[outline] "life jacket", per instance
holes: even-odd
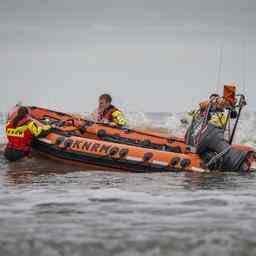
[[[212,115],[210,121],[210,123],[214,125],[219,128],[225,128],[226,125],[228,121],[228,118],[224,111],[220,112],[217,112],[213,114]]]
[[[109,106],[109,107],[102,112],[98,111],[97,116],[97,121],[105,121],[112,122],[113,120],[113,115],[112,117],[113,112],[114,112],[118,109],[112,105]]]
[[[116,106],[110,105],[107,109],[102,112],[104,113],[102,113],[98,111],[97,116],[97,121],[102,122],[106,121],[108,122],[112,122],[118,125],[122,126],[127,124],[127,122],[123,116],[122,112],[115,107]]]
[[[12,149],[14,149],[26,152],[30,152],[31,146],[31,142],[35,134],[34,134],[32,129],[30,128],[35,125],[33,121],[28,117],[24,117],[18,124],[15,128],[12,121],[9,121],[6,126],[6,133],[8,141],[7,148]]]

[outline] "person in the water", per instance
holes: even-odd
[[[7,145],[4,152],[4,156],[10,161],[15,161],[23,158],[30,155],[31,151],[31,143],[34,137],[42,136],[44,134],[50,129],[50,126],[39,127],[33,119],[29,115],[28,109],[25,107],[19,107],[16,114],[13,118],[8,120],[5,128],[8,141]]]
[[[99,103],[98,107],[94,113],[92,113],[93,117],[95,118],[97,122],[109,123],[110,124],[119,126],[123,126],[127,125],[127,121],[124,116],[122,112],[112,104],[112,97],[108,94],[104,94],[99,97]]]

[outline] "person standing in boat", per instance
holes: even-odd
[[[194,120],[199,118],[204,114],[205,108],[205,106],[207,106],[209,102],[215,98],[219,98],[221,99],[219,95],[214,93],[208,98],[210,99],[199,104],[199,109],[189,111],[186,116],[181,119],[180,120],[181,124],[184,125],[188,126],[191,122],[191,118],[192,119]],[[224,128],[225,127],[228,120],[227,116],[223,108],[219,107],[211,109],[210,118],[210,122],[216,126],[220,128]]]
[[[200,108],[194,115],[193,121],[186,134],[186,141],[190,146],[195,147],[196,151],[206,162],[208,168],[217,169],[219,168],[226,171],[233,170],[246,171],[250,168],[246,161],[248,157],[247,153],[231,147],[230,143],[225,138],[225,130],[227,123],[229,120],[225,112],[225,109],[232,107],[230,102],[214,93],[210,98],[210,99],[199,104]],[[237,112],[232,112],[230,118],[236,118]]]
[[[108,123],[112,125],[123,126],[127,125],[127,121],[124,116],[122,112],[112,104],[112,97],[108,94],[102,94],[99,98],[99,103],[98,107],[95,112],[92,113],[93,118],[98,122]]]
[[[224,128],[225,127],[228,120],[227,116],[224,110],[224,107],[226,106],[220,106],[221,102],[219,101],[223,101],[223,97],[222,99],[218,94],[213,93],[209,98],[209,100],[202,102],[199,105],[199,109],[188,112],[188,116],[192,117],[192,118],[196,119],[204,114],[209,103],[210,102],[212,101],[214,103],[214,100],[217,100],[218,102],[219,103],[215,104],[214,108],[211,109],[210,118],[210,123],[220,128]],[[184,123],[188,124],[189,122],[189,120],[185,118],[184,118],[180,120],[182,122],[180,123]]]
[[[9,119],[6,125],[6,133],[8,141],[7,145],[5,149],[4,154],[7,160],[11,161],[15,161],[23,158],[30,155],[31,151],[31,143],[34,137],[43,136],[50,128],[50,126],[39,127],[33,119],[29,115],[28,109],[22,106],[17,109],[16,115],[11,119]]]

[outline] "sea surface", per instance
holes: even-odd
[[[133,173],[90,171],[83,168],[64,164],[44,158],[36,157],[16,163],[7,163],[1,152],[0,157],[0,256],[14,255],[23,256],[72,256],[80,255],[93,256],[107,255],[133,256],[148,255],[194,256],[256,255],[256,174],[218,173],[203,174],[193,173]],[[178,122],[182,115],[160,114],[145,114],[144,122],[153,124],[160,129],[164,128],[169,132],[182,133],[185,127]],[[244,144],[255,145],[256,114],[250,111],[242,117],[236,141]],[[2,124],[0,126],[1,149],[5,141]]]

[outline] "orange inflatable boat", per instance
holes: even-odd
[[[28,107],[30,111],[30,115],[40,124],[50,124],[52,128],[46,137],[36,139],[33,144],[33,148],[40,153],[66,162],[82,164],[86,166],[92,166],[97,169],[116,170],[122,170],[136,172],[142,171],[147,172],[187,171],[208,172],[209,170],[207,163],[196,153],[194,148],[186,144],[184,139],[150,132],[143,132],[125,128],[114,127],[104,124],[92,122],[81,118],[77,118],[72,115],[37,107]],[[236,148],[251,156],[247,158],[251,165],[255,163],[255,156],[254,149],[240,145],[232,145],[231,148]]]
[[[177,171],[181,170],[194,171],[205,171],[202,167],[202,161],[199,156],[191,152],[183,140],[175,137],[169,137],[161,134],[136,131],[126,128],[112,127],[108,125],[96,123],[76,118],[71,115],[45,109],[36,107],[28,107],[30,111],[30,115],[40,124],[50,124],[52,127],[51,131],[46,137],[37,139],[33,144],[33,148],[39,152],[48,156],[71,162],[82,163],[86,165],[95,166],[102,168],[132,171]]]

